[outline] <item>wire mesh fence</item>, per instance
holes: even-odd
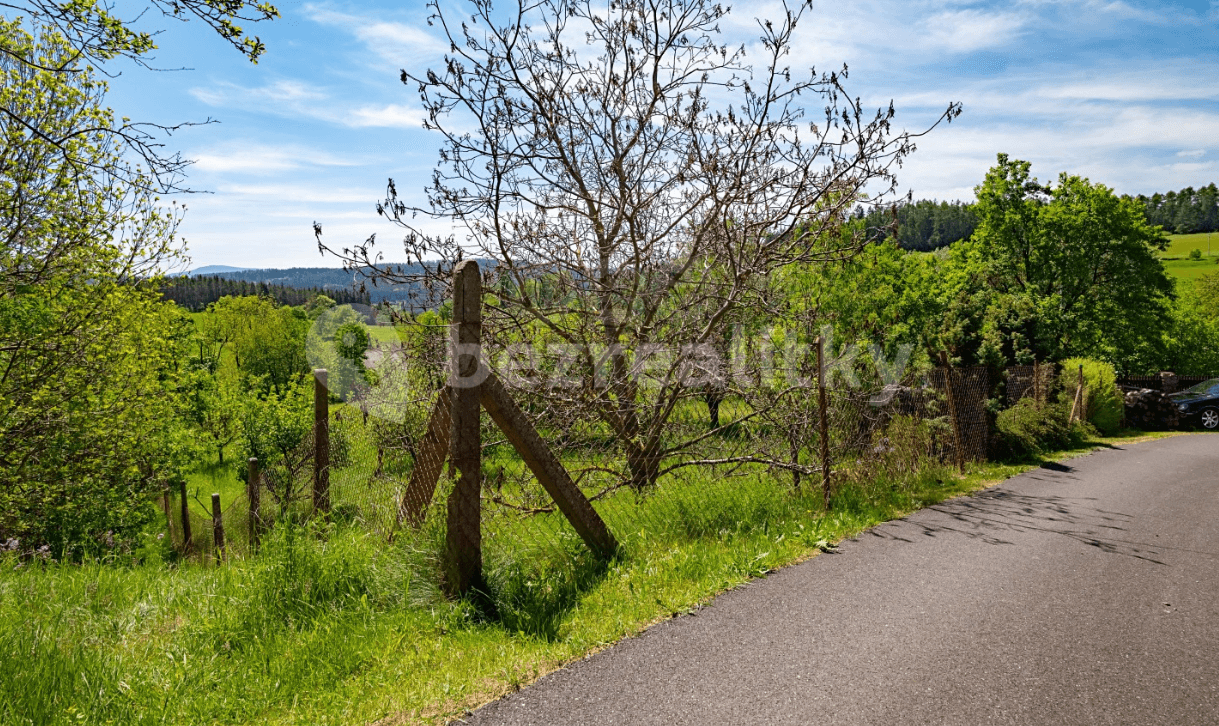
[[[924,470],[966,467],[987,458],[996,401],[1046,400],[1054,384],[1054,368],[1043,364],[993,372],[985,367],[907,370],[886,360],[880,351],[827,350],[831,329],[816,338],[787,333],[783,349],[773,344],[778,336],[746,341],[741,350],[692,345],[651,352],[521,343],[520,328],[498,329],[481,321],[478,272],[458,267],[452,321],[418,328],[411,344],[378,346],[359,366],[331,356],[333,370],[315,370],[311,424],[279,430],[263,461],[252,460],[224,497],[179,485],[162,499],[170,533],[191,555],[218,560],[254,552],[264,532],[278,521],[310,519],[359,527],[372,535],[425,554],[439,581],[462,593],[483,577],[519,588],[547,579],[529,576],[545,569],[574,570],[590,556],[660,547],[673,540],[726,535],[794,511],[827,511],[837,500],[871,486],[900,487]],[[452,347],[443,345],[445,330],[454,334]]]
[[[991,382],[987,369],[938,369],[912,374],[898,384],[826,385],[824,425],[817,381],[752,390],[693,386],[674,403],[650,450],[641,450],[594,410],[578,405],[562,406],[554,388],[509,387],[509,393],[621,547],[630,548],[676,539],[722,535],[759,518],[757,513],[787,507],[824,508],[824,493],[881,479],[895,481],[929,465],[958,466],[985,459],[989,434],[986,404]],[[444,560],[449,520],[447,504],[455,483],[449,456],[451,390],[425,375],[423,385],[376,386],[363,396],[332,402],[326,414],[328,437],[328,520],[362,527],[382,539],[429,551],[436,564]],[[478,520],[482,565],[489,573],[572,566],[589,552],[580,534],[509,439],[484,410],[480,415],[481,481]],[[315,516],[316,439],[311,431],[282,456],[251,469],[222,509],[224,558],[253,553],[260,534],[277,521]],[[171,538],[186,542],[182,513],[189,519],[189,552],[198,558],[217,559],[217,538],[207,491],[178,489],[163,498]],[[635,411],[644,422],[655,412]]]

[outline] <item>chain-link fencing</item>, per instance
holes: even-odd
[[[816,366],[810,354],[793,365],[729,376],[691,375],[680,383],[647,373],[618,378],[562,367],[559,352],[537,357],[525,371],[488,353],[485,367],[522,424],[506,425],[503,411],[493,418],[485,395],[478,409],[478,493],[473,503],[453,497],[456,473],[451,460],[455,392],[447,384],[442,346],[434,356],[420,354],[421,346],[382,345],[361,383],[336,391],[346,377],[331,375],[311,431],[266,461],[251,462],[215,517],[207,492],[172,486],[163,499],[170,536],[195,557],[212,559],[250,554],[276,521],[313,518],[361,528],[382,541],[418,552],[439,580],[456,576],[444,568],[461,553],[497,587],[519,588],[550,580],[535,575],[548,569],[578,571],[599,554],[589,527],[603,526],[615,545],[631,552],[661,547],[667,542],[728,535],[795,511],[823,511],[840,497],[872,487],[897,487],[929,468],[962,470],[987,458],[995,410],[1031,396],[1044,400],[1055,383],[1054,367],[1043,364],[995,372],[983,367],[906,371],[894,380],[873,363]]]

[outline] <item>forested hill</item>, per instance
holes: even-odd
[[[901,204],[891,208],[876,209],[865,214],[861,209],[856,211],[855,218],[864,220],[871,238],[884,239],[891,236],[893,223],[897,223],[897,238],[900,246],[908,250],[927,251],[940,248],[971,236],[978,222],[971,204],[960,202],[939,202],[931,200],[920,200],[912,203]]]
[[[271,283],[228,279],[215,275],[202,276],[179,276],[166,278],[161,284],[162,299],[171,300],[188,310],[201,311],[224,296],[256,296],[268,297],[283,305],[302,305],[323,294],[341,304],[370,303],[369,295],[354,290],[349,286],[345,288],[294,287]]]
[[[1188,187],[1177,192],[1169,192],[1165,194],[1155,194],[1150,197],[1139,195],[1134,198],[1144,205],[1149,222],[1161,226],[1169,233],[1184,234],[1219,231],[1219,190],[1213,182],[1207,186],[1196,189]]]
[[[392,302],[411,303],[413,286],[399,285],[390,286],[383,284],[375,286],[359,271],[346,271],[341,268],[321,267],[296,267],[284,269],[245,269],[219,273],[214,276],[230,280],[240,280],[296,288],[319,288],[332,298],[337,291],[357,291],[362,281],[372,305],[388,300]],[[419,270],[409,265],[394,265],[408,274]],[[413,304],[420,305],[417,299]]]

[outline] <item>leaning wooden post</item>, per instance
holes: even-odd
[[[456,469],[457,481],[447,501],[447,549],[445,586],[451,595],[462,596],[481,583],[481,519],[480,506],[481,484],[480,385],[486,372],[480,365],[481,301],[481,280],[479,266],[475,261],[465,260],[455,266],[453,282],[453,314],[450,332],[451,348],[449,381],[452,391],[449,455],[451,466]]]
[[[328,389],[327,384],[328,373],[326,369],[314,369],[314,466],[313,499],[314,511],[328,513],[331,507],[330,492],[329,433]]]
[[[219,493],[213,493],[211,496],[213,537],[215,549],[216,560],[218,564],[223,561],[225,543],[225,539],[222,520],[222,511]]]
[[[831,469],[829,457],[829,433],[827,407],[827,393],[825,377],[824,350],[824,337],[819,335],[816,340],[817,360],[817,377],[819,409],[819,426],[820,454],[822,469],[822,484],[825,507],[828,512],[831,505]]]
[[[187,482],[183,479],[179,481],[180,507],[180,512],[182,521],[183,543],[183,552],[189,552],[192,541],[192,533],[189,515],[189,509],[187,497]]]
[[[257,549],[261,532],[260,493],[261,486],[260,475],[260,469],[258,459],[251,456],[248,460],[247,479],[247,492],[249,508],[248,519],[248,537],[251,553]]]

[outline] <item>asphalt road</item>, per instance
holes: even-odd
[[[1219,435],[1195,435],[1131,445],[1030,472],[976,496],[955,500],[881,526],[843,545],[837,554],[823,555],[725,594],[695,615],[676,618],[540,680],[523,691],[476,711],[468,724],[1219,724]]]

